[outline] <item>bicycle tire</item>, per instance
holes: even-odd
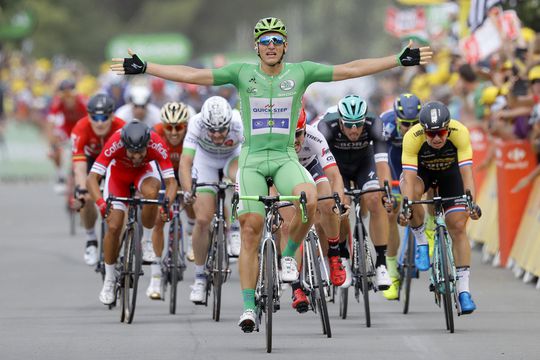
[[[444,290],[443,297],[443,304],[447,329],[450,333],[454,333],[454,326],[452,306],[451,285],[448,266],[447,241],[443,227],[439,226],[437,230],[437,234],[439,237],[439,248],[441,252],[440,255],[440,265],[442,269]]]
[[[170,229],[169,240],[172,236],[172,244],[171,248],[170,261],[168,265],[169,276],[170,280],[170,295],[169,310],[170,314],[176,314],[177,294],[177,289],[179,274],[179,229],[179,223],[178,217],[174,217],[171,226],[170,224]]]
[[[274,286],[275,275],[274,270],[274,250],[272,242],[269,240],[265,242],[265,247],[263,251],[264,263],[264,284],[265,300],[264,304],[266,339],[266,347],[267,353],[271,353],[272,349],[272,320],[273,316],[275,291]]]
[[[339,314],[342,320],[347,318],[348,304],[348,297],[349,289],[347,288],[337,288],[339,289],[340,297],[340,305]]]
[[[362,295],[363,295],[364,308],[366,321],[366,327],[371,327],[370,307],[369,300],[369,284],[367,270],[367,258],[366,239],[363,231],[362,226],[359,222],[356,226],[357,244],[359,252],[359,272]]]
[[[106,225],[105,220],[102,219],[101,222],[100,226],[101,234],[100,232],[99,247],[99,256],[98,263],[97,263],[95,271],[101,274],[102,282],[104,282],[105,278],[105,272],[104,251],[104,240],[106,229]]]
[[[214,260],[213,275],[213,319],[218,323],[220,319],[221,297],[223,280],[225,249],[225,240],[224,223],[221,221],[219,221],[217,226],[218,228],[216,238],[215,237],[216,252]]]
[[[403,314],[408,314],[409,310],[410,298],[410,293],[413,275],[415,268],[414,256],[415,240],[412,232],[410,228],[408,229],[407,244],[407,249],[405,253],[405,258],[403,262],[404,271],[403,272],[404,277],[403,281],[404,287],[404,295]]]
[[[321,270],[319,262],[319,258],[317,255],[318,251],[317,244],[317,240],[312,231],[308,232],[308,241],[310,245],[311,255],[311,260],[312,258],[316,285],[318,289],[316,291],[317,295],[315,296],[317,304],[316,303],[321,320],[323,332],[328,338],[332,337],[330,322],[324,290],[324,283],[323,285]]]
[[[131,235],[124,244],[124,270],[125,274],[124,279],[123,309],[125,313],[124,320],[125,323],[131,324],[134,318],[137,297],[138,281],[141,272],[142,260],[140,230],[138,225],[135,224],[129,231]]]

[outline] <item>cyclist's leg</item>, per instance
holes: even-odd
[[[86,193],[85,198],[85,203],[80,212],[80,218],[86,233],[86,246],[84,258],[88,265],[95,265],[98,261],[99,257],[97,248],[98,246],[97,236],[95,230],[95,225],[98,215],[95,203],[90,195]],[[88,175],[94,161],[94,159],[87,157],[86,175]]]
[[[241,288],[242,288],[244,313],[241,318],[239,325],[244,329],[246,322],[253,329],[255,319],[252,312],[255,310],[255,290],[258,274],[258,252],[259,244],[263,230],[263,222],[265,214],[264,207],[260,202],[250,201],[240,201],[238,205],[238,211],[241,229],[241,250],[238,263]],[[265,172],[259,171],[259,165],[254,157],[248,163],[245,159],[241,159],[236,177],[239,195],[264,195],[268,194],[268,187],[265,176]]]
[[[392,212],[388,214],[389,226],[389,232],[387,254],[387,262],[389,274],[393,278],[398,278],[399,276],[397,265],[397,255],[400,244],[400,239],[397,222],[399,211],[399,205]],[[402,171],[401,157],[402,149],[390,145],[388,153],[389,153],[389,164],[393,179],[399,179]]]

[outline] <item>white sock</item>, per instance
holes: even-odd
[[[457,286],[458,294],[459,294],[465,291],[470,293],[469,287],[469,283],[470,267],[466,266],[464,267],[460,267],[456,269],[457,282]]]
[[[195,224],[195,219],[188,218],[187,220],[186,227],[186,233],[190,236],[192,235],[194,226]]]
[[[86,240],[89,241],[93,241],[97,240],[97,239],[94,227],[90,229],[86,229]]]
[[[153,228],[147,228],[143,226],[143,241],[151,241],[152,237],[151,238]]]
[[[116,273],[115,264],[110,265],[105,263],[105,279],[110,279],[114,280],[116,277]]]
[[[204,280],[206,280],[205,271],[205,265],[195,265],[195,279]]]
[[[425,225],[423,224],[416,228],[415,228],[411,226],[411,229],[415,237],[417,245],[427,245],[428,243],[425,233]]]
[[[154,262],[150,265],[151,269],[151,276],[161,275],[161,259],[160,257],[156,257]]]
[[[56,172],[57,179],[64,179],[64,174],[62,169],[57,167]]]

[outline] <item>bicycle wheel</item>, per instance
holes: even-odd
[[[138,280],[141,272],[142,260],[141,245],[140,230],[138,225],[134,224],[132,228],[127,231],[127,237],[124,243],[124,281],[122,299],[123,303],[122,307],[124,314],[124,322],[131,324],[133,320],[135,311],[138,285]]]
[[[171,245],[170,249],[168,269],[170,282],[170,297],[169,310],[170,314],[176,314],[177,292],[177,287],[179,275],[179,232],[180,230],[178,217],[175,216],[170,226],[169,235],[169,241],[171,241]]]
[[[439,226],[437,230],[437,236],[439,236],[439,248],[441,252],[440,255],[440,265],[442,269],[443,281],[443,305],[445,313],[446,325],[448,330],[452,333],[454,333],[454,326],[452,306],[452,297],[451,282],[450,278],[449,273],[448,251],[447,244],[448,239],[446,237],[445,232],[442,226]]]
[[[264,303],[265,320],[266,340],[266,349],[269,354],[272,350],[272,317],[274,309],[275,287],[274,282],[275,284],[274,251],[273,245],[271,240],[267,240],[265,243],[265,247],[263,251],[264,263],[263,283],[265,300]]]
[[[347,317],[348,303],[348,288],[337,288],[339,289],[340,297],[340,305],[339,314],[342,319],[346,319]]]
[[[212,281],[213,285],[213,318],[217,323],[220,319],[221,294],[223,279],[224,268],[225,246],[225,242],[224,223],[220,220],[217,225],[217,232],[215,232],[216,235],[214,239],[216,248],[216,252],[214,260],[213,275],[212,273],[213,279]]]
[[[313,266],[315,277],[315,284],[317,288],[315,297],[316,301],[316,305],[321,319],[323,332],[328,338],[332,338],[330,323],[327,306],[323,283],[318,255],[317,239],[311,231],[308,234],[308,240],[311,252],[311,258],[313,262]]]
[[[410,228],[406,231],[408,232],[407,241],[407,248],[405,252],[405,256],[402,267],[402,278],[400,282],[404,287],[404,295],[403,314],[407,314],[409,310],[410,298],[411,281],[414,273],[415,267],[414,258],[415,254],[414,253],[415,241],[414,236]]]
[[[358,248],[359,271],[360,283],[360,290],[362,291],[366,321],[366,328],[371,326],[370,312],[369,295],[369,284],[368,275],[367,268],[368,270],[367,258],[366,239],[363,231],[362,226],[359,222],[356,226],[356,231],[355,231],[357,238],[356,245]]]
[[[102,281],[104,281],[105,277],[105,273],[104,252],[104,238],[106,230],[106,224],[104,220],[101,221],[100,229],[101,229],[99,242],[99,246],[98,250],[99,252],[99,257],[98,261],[96,265],[95,272],[100,273],[101,275]]]

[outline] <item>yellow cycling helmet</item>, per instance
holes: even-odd
[[[540,65],[536,65],[530,69],[528,75],[528,79],[529,81],[540,80]]]

